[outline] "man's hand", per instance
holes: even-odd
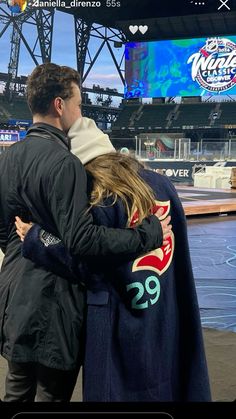
[[[20,217],[16,216],[15,218],[16,222],[15,220],[16,231],[22,242],[23,241],[24,241],[26,235],[31,227],[32,227],[33,223],[24,223],[21,219]]]
[[[172,229],[172,225],[170,224],[171,218],[172,217],[168,216],[162,221],[160,221],[162,227],[163,235],[163,244],[161,245],[167,245],[169,242],[166,240],[170,237]],[[159,218],[163,215],[163,208],[159,208],[155,214],[153,214]]]

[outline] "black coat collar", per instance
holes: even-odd
[[[28,129],[27,133],[27,137],[32,135],[36,135],[38,136],[42,135],[43,138],[47,138],[52,139],[52,137],[54,137],[56,142],[60,143],[63,147],[69,149],[70,151],[70,143],[65,133],[61,130],[51,125],[44,123],[35,123]]]

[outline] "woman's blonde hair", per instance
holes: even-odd
[[[134,214],[137,210],[137,224],[141,222],[144,218],[150,214],[155,204],[155,197],[150,187],[139,175],[139,170],[144,167],[134,158],[117,152],[113,152],[97,157],[85,165],[86,170],[92,175],[94,179],[93,188],[90,201],[91,206],[100,206],[107,205],[103,202],[110,196],[113,200],[111,205],[115,204],[118,198],[122,200],[128,216],[127,225],[130,225],[130,222]]]

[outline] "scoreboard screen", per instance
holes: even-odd
[[[130,42],[126,44],[125,53],[125,98],[149,98],[158,97],[224,95],[236,95],[236,36],[227,35],[223,36],[159,41],[141,42]]]

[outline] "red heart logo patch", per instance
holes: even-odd
[[[174,235],[172,231],[170,236],[167,240],[168,244],[157,249],[135,260],[132,266],[132,272],[140,270],[151,270],[161,275],[168,269],[172,260],[174,251]],[[170,201],[155,201],[155,205],[152,210],[152,214],[156,213],[159,208],[163,208],[164,211],[162,215],[159,219],[161,220],[165,219],[168,215],[170,211]],[[133,226],[138,220],[138,213],[137,211],[133,214],[130,225]]]
[[[168,244],[148,253],[148,254],[139,258],[134,261],[132,268],[132,272],[140,270],[151,270],[161,275],[168,269],[172,260],[174,251],[174,236],[172,232],[171,235],[167,240]]]

